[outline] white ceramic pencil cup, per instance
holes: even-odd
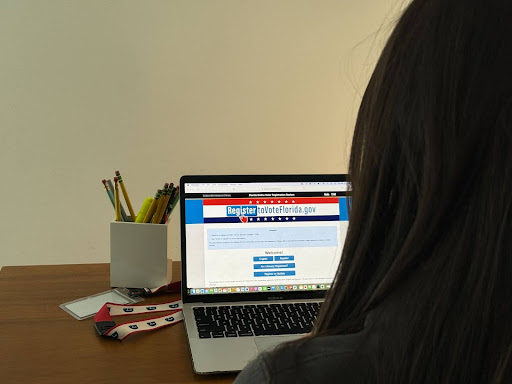
[[[165,224],[152,224],[111,221],[110,226],[110,283],[112,287],[143,288],[153,288],[168,284],[172,276],[172,262],[167,258],[170,254],[169,233],[169,226]]]

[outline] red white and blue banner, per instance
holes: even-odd
[[[293,197],[291,198],[265,198],[191,199],[186,200],[185,216],[186,224],[223,223],[267,223],[315,221],[348,221],[347,197]]]

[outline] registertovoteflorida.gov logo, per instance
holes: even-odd
[[[305,215],[314,214],[316,211],[316,207],[312,206],[283,205],[270,205],[261,206],[251,205],[233,206],[226,206],[226,213],[227,217],[238,217],[242,223],[247,223],[249,217],[276,215]]]
[[[257,206],[227,206],[226,209],[226,213],[227,217],[239,217],[240,221],[244,223],[248,222],[247,216],[251,216],[253,217],[257,216]]]

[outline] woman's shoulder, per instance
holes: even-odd
[[[363,333],[344,335],[335,335],[309,338],[282,345],[270,352],[262,353],[245,368],[237,378],[236,384],[257,383],[337,383],[341,380],[344,384],[357,383],[363,383],[368,380],[371,374],[370,354],[365,346],[366,342]]]

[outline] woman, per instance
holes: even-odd
[[[285,382],[338,383],[512,383],[512,23],[512,2],[505,0],[413,0],[403,13],[383,51],[364,95],[356,123],[349,168],[353,191],[349,228],[340,266],[311,335],[259,356],[238,377],[235,383]]]

